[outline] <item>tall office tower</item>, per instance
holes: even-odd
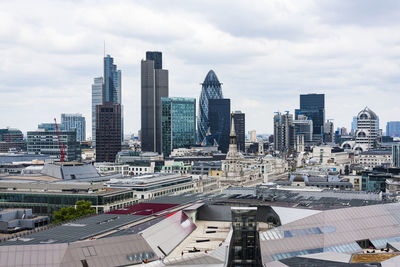
[[[161,138],[162,138],[161,121],[161,97],[168,97],[168,70],[161,69],[162,65],[162,56],[160,52],[146,52],[146,60],[141,60],[141,139],[142,151],[151,151],[161,153],[162,149]],[[159,67],[161,68],[155,68],[155,66]]]
[[[61,114],[61,123],[66,131],[70,131],[74,130],[76,131],[76,135],[77,141],[85,141],[86,139],[86,124],[85,117],[82,116],[82,114]]]
[[[392,166],[394,167],[398,167],[396,168],[400,167],[400,144],[393,144],[392,149]]]
[[[352,122],[351,125],[351,134],[354,135],[357,128],[357,116],[353,116]]]
[[[249,138],[250,142],[257,142],[257,139],[256,130],[253,130],[249,132]]]
[[[387,122],[386,129],[386,136],[396,137],[400,137],[400,121],[389,121],[391,122]]]
[[[377,123],[378,123],[377,119],[377,115],[371,110],[366,106],[363,110],[358,113],[357,120],[357,128],[355,134],[356,139],[355,142],[354,150],[362,151],[366,151],[377,147],[378,135]]]
[[[195,144],[195,133],[196,129],[195,125],[196,111],[196,98],[166,98],[164,97],[161,99],[162,103],[162,151],[165,156],[169,156],[172,150],[178,148],[187,148]]]
[[[198,126],[197,134],[198,136],[197,142],[202,143],[207,134],[208,128],[210,127],[209,122],[208,113],[209,115],[209,99],[223,99],[222,91],[221,87],[222,83],[220,83],[214,71],[210,70],[206,76],[204,81],[202,84],[202,88],[200,97],[199,101],[198,122],[197,120]]]
[[[324,131],[325,113],[325,107],[324,94],[307,94],[303,95],[300,95],[300,109],[295,109],[295,118],[297,119],[299,115],[304,115],[313,121],[313,141],[318,142],[322,141]]]
[[[245,113],[243,113],[240,111],[236,111],[231,115],[234,117],[236,137],[237,137],[237,147],[238,151],[245,152]]]
[[[96,135],[96,105],[101,105],[103,102],[103,77],[96,77],[98,78],[94,78],[94,82],[92,85],[92,146],[95,147]]]
[[[341,127],[343,128],[340,128],[339,133],[340,131],[340,135],[348,135],[347,130],[345,127]]]
[[[116,157],[117,153],[121,150],[121,105],[110,102],[105,102],[104,104],[96,106],[96,162],[115,162]]]
[[[294,141],[295,134],[294,136],[293,121],[293,115],[286,111],[286,114],[282,114],[278,111],[274,117],[274,150],[282,153],[283,154],[289,154],[293,152],[294,148]]]
[[[324,125],[324,136],[323,140],[325,143],[329,143],[334,142],[334,125],[332,120],[327,120]]]
[[[312,143],[313,139],[312,140],[313,134],[313,121],[305,116],[303,115],[298,115],[297,119],[293,121],[294,130],[294,134],[297,136],[301,135],[303,136],[302,140],[304,143],[304,145],[309,145]]]
[[[53,158],[60,158],[60,149],[58,139],[58,135],[56,131],[51,131],[44,130],[40,131],[27,131],[27,150],[29,154],[38,154],[49,155]],[[65,161],[70,161],[81,160],[81,154],[80,143],[76,141],[76,131],[69,131],[59,130],[59,137],[62,144],[65,145]]]
[[[227,153],[229,145],[230,123],[231,114],[230,111],[230,99],[209,99],[208,104],[208,116],[207,116],[209,123],[210,131],[213,139],[217,142],[219,150],[223,153]]]

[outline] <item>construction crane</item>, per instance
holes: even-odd
[[[60,138],[60,134],[57,123],[56,118],[54,118],[55,125],[58,141],[58,143],[60,151],[60,162],[64,162],[65,156],[65,144],[62,144]]]

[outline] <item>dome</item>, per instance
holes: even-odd
[[[202,83],[208,85],[208,84],[212,85],[217,84],[215,85],[219,85],[221,84],[218,79],[218,78],[213,70],[210,70],[206,76],[204,82]]]
[[[366,107],[361,111],[359,112],[357,117],[359,118],[357,119],[370,119],[375,120],[377,119],[377,115],[370,109],[367,107]]]

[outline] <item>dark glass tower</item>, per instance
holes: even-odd
[[[121,71],[117,69],[117,67],[114,63],[114,59],[109,55],[107,55],[104,59],[104,73],[103,102],[112,102],[116,104],[121,104]]]
[[[321,140],[324,131],[325,113],[325,94],[307,94],[305,95],[300,95],[300,109],[295,109],[295,117],[297,121],[299,115],[304,115],[311,119],[313,123],[313,134],[315,138],[312,140]]]
[[[145,57],[153,59],[142,60],[141,65],[141,138],[142,151],[149,151],[161,153],[162,149],[161,138],[162,140],[161,119],[161,97],[168,97],[168,71],[155,66],[162,67],[161,52],[147,52]]]
[[[162,97],[162,143],[163,153],[165,156],[169,156],[172,150],[176,148],[187,148],[195,144],[195,134],[196,100],[193,98],[166,98]]]
[[[198,129],[197,133],[198,137],[198,141],[199,143],[203,142],[208,130],[209,126],[209,99],[222,99],[223,97],[221,88],[221,84],[218,79],[214,71],[210,70],[207,75],[202,85],[202,89],[199,102],[198,123]]]
[[[210,130],[212,137],[218,144],[219,149],[223,153],[227,153],[229,147],[230,125],[230,120],[231,116],[230,109],[230,99],[209,99],[208,112],[208,117]]]
[[[237,145],[238,151],[245,152],[245,113],[243,113],[240,111],[236,111],[231,115],[234,117],[235,125],[235,130],[237,138]]]
[[[101,105],[96,105],[96,162],[115,162],[116,157],[117,153],[121,150],[121,105],[110,102],[106,102]]]

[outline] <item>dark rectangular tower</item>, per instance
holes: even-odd
[[[146,54],[146,60],[150,60],[154,61],[154,69],[162,69],[162,52],[152,51],[147,51]]]
[[[237,138],[237,145],[238,151],[245,152],[245,113],[243,113],[240,111],[236,111],[232,114],[234,119],[235,130]]]
[[[115,162],[116,155],[121,149],[121,105],[110,102],[106,102],[101,105],[96,105],[96,162]]]
[[[230,99],[209,99],[209,108],[208,112],[209,126],[211,134],[213,139],[218,143],[219,149],[223,153],[227,153],[229,146],[230,122],[231,115],[230,110]]]
[[[151,58],[153,58],[157,61],[151,60],[142,60],[141,65],[141,131],[142,137],[141,141],[142,147],[142,151],[149,151],[161,153],[162,151],[161,139],[162,135],[161,130],[161,97],[168,97],[168,70],[159,69],[155,67],[156,62],[159,67],[162,67],[161,52],[149,52],[145,54]],[[161,53],[159,54],[153,54],[155,53]]]
[[[306,94],[304,95],[300,95],[300,109],[295,109],[295,117],[297,121],[299,115],[304,115],[311,119],[313,123],[313,134],[315,138],[312,140],[321,140],[324,131],[325,115],[325,94]]]

